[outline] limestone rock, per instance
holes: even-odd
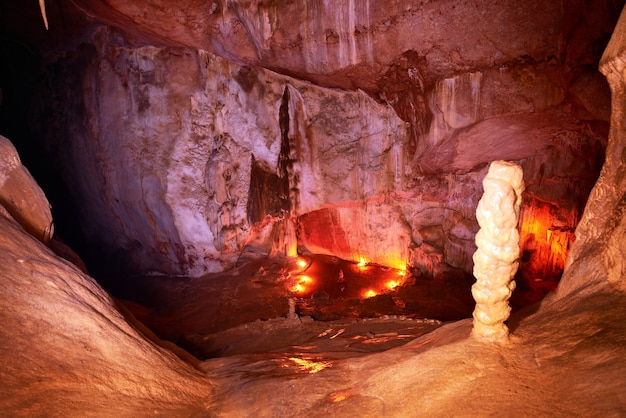
[[[522,8],[491,0],[475,0],[458,8],[453,1],[416,3],[403,1],[392,3],[376,1],[327,3],[320,1],[299,1],[287,3],[267,3],[259,1],[220,3],[206,0],[199,3],[188,0],[179,3],[176,14],[166,13],[168,2],[160,1],[146,5],[140,2],[110,1],[105,6],[88,0],[80,0],[78,4],[88,10],[96,10],[100,19],[111,23],[119,13],[133,21],[134,25],[125,29],[136,35],[149,32],[168,40],[212,52],[236,62],[275,68],[286,73],[304,75],[320,84],[332,84],[336,87],[354,87],[369,91],[375,90],[381,77],[405,52],[411,50],[425,58],[431,78],[442,78],[455,72],[513,61],[522,56],[541,62],[557,54],[558,32],[551,29],[558,27],[564,13],[557,1],[542,2],[534,1]],[[307,24],[294,25],[293,20]]]
[[[73,4],[102,24],[76,48],[70,48],[47,61],[46,80],[38,123],[78,203],[79,222],[86,241],[92,243],[90,263],[98,263],[100,252],[117,261],[93,267],[107,275],[157,273],[195,276],[226,270],[252,254],[265,254],[285,245],[254,236],[267,224],[278,225],[287,217],[299,218],[301,247],[352,259],[357,253],[374,262],[402,258],[419,269],[460,268],[469,274],[477,225],[473,214],[485,165],[500,158],[523,164],[528,191],[523,211],[526,281],[536,280],[538,272],[551,271],[558,278],[564,262],[547,256],[554,246],[568,247],[585,200],[602,164],[607,114],[606,85],[592,66],[596,46],[604,41],[617,5],[610,1],[593,4],[529,1],[523,8],[511,3],[483,0],[458,5],[454,2],[322,2],[181,2],[171,14],[160,0],[147,5],[134,2],[77,0]],[[326,214],[335,222],[323,237],[305,231],[328,227]],[[437,239],[423,240],[422,228],[437,228]],[[427,209],[433,215],[427,220],[417,214]],[[382,218],[374,222],[374,206]]]
[[[0,262],[2,269],[0,274],[3,290],[0,296],[0,318],[2,322],[0,352],[4,365],[0,373],[3,388],[0,394],[0,408],[15,416],[54,415],[74,415],[78,411],[85,415],[96,416],[143,415],[147,413],[197,413],[204,410],[203,400],[208,396],[211,386],[195,369],[169,352],[146,340],[142,334],[128,324],[108,294],[101,289],[95,281],[70,264],[52,254],[48,249],[25,233],[12,221],[0,215]]]
[[[254,208],[267,207],[249,199],[257,195],[250,188],[253,172],[277,173],[282,144],[291,142],[293,189],[297,189],[297,199],[289,200],[296,215],[322,207],[377,196],[382,192],[399,187],[402,181],[402,143],[406,131],[403,123],[390,106],[381,105],[362,92],[344,92],[321,88],[264,70],[238,66],[202,51],[153,47],[129,48],[119,44],[115,35],[103,30],[96,34],[93,45],[80,51],[90,57],[88,66],[74,65],[73,57],[57,64],[64,69],[51,83],[56,89],[47,93],[55,96],[59,92],[81,98],[79,109],[70,106],[69,97],[57,97],[57,110],[67,118],[50,122],[55,136],[66,138],[59,159],[66,180],[79,195],[82,231],[89,241],[101,243],[101,249],[117,259],[126,271],[197,275],[231,268],[248,241],[253,240],[250,219],[261,220],[276,213],[253,213]],[[62,75],[69,71],[83,79],[89,88],[75,91],[76,83]],[[87,128],[70,115],[77,111],[84,113],[93,124]],[[281,123],[285,126],[285,139],[281,133]],[[82,141],[68,140],[76,134]]]
[[[626,144],[623,128],[626,111],[624,104],[626,96],[626,79],[623,72],[626,67],[626,18],[623,13],[601,60],[600,69],[607,78],[612,94],[611,126],[605,161],[599,178],[592,191],[583,216],[576,230],[576,239],[566,263],[566,267],[569,271],[564,276],[558,292],[561,297],[569,296],[573,293],[588,293],[609,282],[616,288],[622,291],[626,290],[624,278],[626,267],[624,263],[625,246],[624,239],[624,210],[626,199],[626,177],[624,169]],[[577,275],[572,272],[587,271],[587,275]]]
[[[45,195],[26,167],[24,167],[14,146],[8,139],[0,135],[0,203],[17,222],[29,233],[44,243],[49,243],[53,235],[54,231],[50,205]]]

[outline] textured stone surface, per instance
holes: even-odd
[[[266,216],[278,217],[289,214],[302,223],[300,243],[310,251],[354,259],[358,255],[378,264],[408,264],[431,273],[443,265],[470,271],[477,225],[473,214],[485,164],[496,158],[522,161],[531,197],[524,212],[531,215],[540,200],[557,208],[539,233],[546,234],[556,219],[572,219],[564,233],[571,235],[581,206],[599,168],[603,143],[602,130],[573,116],[564,106],[564,89],[553,82],[550,66],[523,64],[472,71],[438,81],[422,92],[423,108],[432,123],[416,140],[393,103],[380,104],[362,91],[353,92],[322,88],[255,67],[242,67],[202,51],[170,47],[127,47],[114,32],[102,28],[89,42],[50,65],[52,75],[45,96],[54,98],[55,115],[63,115],[47,122],[50,146],[58,150],[59,167],[77,197],[83,232],[95,251],[106,251],[123,271],[197,275],[232,268],[244,249],[262,243],[254,252],[270,252],[271,243],[255,236]],[[310,212],[333,210],[335,222],[321,242],[305,231],[323,227],[311,223]],[[443,229],[442,239],[421,238],[424,226]],[[535,253],[534,264],[546,263],[544,243],[541,251]]]
[[[510,319],[512,334],[510,346],[490,347],[468,338],[471,326],[469,320],[448,324],[397,349],[356,359],[326,359],[323,352],[302,356],[306,346],[290,347],[283,352],[209,360],[202,364],[205,376],[143,339],[114,308],[111,300],[92,280],[52,255],[44,246],[11,221],[0,216],[1,308],[0,355],[3,361],[0,406],[15,416],[51,415],[136,416],[158,413],[169,416],[210,415],[299,416],[482,416],[486,415],[577,416],[623,416],[626,408],[624,395],[626,316],[624,290],[624,151],[626,144],[623,128],[623,56],[626,34],[622,20],[602,62],[614,95],[611,132],[603,171],[587,205],[557,294],[544,300],[535,313],[522,312]],[[80,56],[68,54],[53,71],[56,77],[67,77],[68,101],[53,95],[50,106],[62,126],[64,114],[85,122],[67,125],[64,133],[82,140],[74,143],[91,162],[114,166],[115,177],[100,175],[96,164],[85,163],[85,171],[75,171],[75,183],[90,191],[85,200],[97,210],[85,216],[120,222],[109,239],[122,241],[119,248],[130,252],[123,241],[132,222],[147,222],[135,203],[160,201],[164,186],[148,179],[137,182],[133,172],[146,163],[129,164],[145,154],[147,162],[180,158],[180,149],[163,149],[161,141],[100,141],[96,132],[116,131],[116,124],[125,123],[123,111],[116,113],[120,101],[93,100],[94,81],[75,74],[111,74],[95,46],[83,45]],[[422,173],[409,164],[400,199],[394,201],[410,228],[411,254],[435,262],[459,251],[449,243],[469,242],[476,231],[468,206],[452,207],[455,202],[476,202],[476,187],[484,173],[484,166],[467,171]],[[579,135],[597,125],[591,123],[572,129],[543,131],[556,142],[570,138],[563,146],[528,148],[517,156],[538,175],[525,180],[532,192],[530,209],[524,211],[534,219],[560,223],[541,227],[548,246],[559,228],[569,229],[570,218],[558,212],[563,208],[570,214],[579,209],[564,197],[578,190],[572,184],[590,179],[581,175],[598,157],[582,162],[580,158],[598,142],[594,135]],[[562,51],[567,60],[593,64],[593,46],[572,40],[587,39],[599,30],[593,24],[607,9],[589,1],[587,9],[558,7],[559,12],[571,17],[563,27],[565,39],[575,46]],[[163,94],[160,100],[145,100],[140,87],[151,78],[149,55],[168,54],[193,65],[200,53],[160,48],[136,49],[130,64],[138,67],[132,78],[105,84],[135,91],[130,109],[146,111],[176,95]],[[191,20],[202,30],[201,20],[182,4],[180,13],[164,9],[144,15],[129,2],[126,16],[102,14],[102,19],[123,22],[133,33],[133,18],[151,24],[156,34],[161,27],[182,38],[196,33],[172,24],[170,19]],[[220,206],[239,190],[230,183],[235,167],[219,147],[213,160],[223,180],[210,183]],[[586,118],[601,117],[597,103],[584,110],[568,98],[561,109]],[[521,18],[534,3],[527,4],[508,13],[548,31],[559,25],[546,25],[541,14],[531,22]],[[146,129],[161,121],[166,128],[160,134],[179,133],[175,124],[152,117],[144,122]],[[91,116],[103,102],[114,117],[101,128],[102,119]],[[155,268],[166,270],[170,257],[168,240]],[[576,173],[571,183],[561,183],[561,163]],[[464,125],[465,105],[455,107],[454,127]],[[274,115],[279,114],[285,88],[277,90]],[[175,224],[166,209],[149,209],[171,224]],[[248,33],[241,25],[225,25],[235,35]],[[300,365],[323,364],[325,369],[316,374]],[[186,79],[191,66],[172,65]],[[343,206],[331,202],[328,213],[341,213]],[[215,12],[221,4],[193,3]],[[282,138],[279,134],[272,156],[279,156]],[[569,73],[563,80],[566,84],[582,75]],[[463,50],[450,56],[462,65]],[[113,212],[98,203],[116,202]],[[490,12],[506,18],[502,9],[490,8]],[[160,240],[143,234],[149,246]],[[207,185],[204,173],[193,184]],[[537,234],[538,228],[530,221],[527,230]],[[340,46],[350,39],[340,35],[336,39]],[[459,128],[461,133],[485,122]],[[411,96],[417,99],[421,90],[416,86]],[[121,152],[135,146],[143,152]],[[431,8],[455,3],[429,3]],[[227,152],[241,156],[237,146]],[[255,16],[240,8],[240,16]],[[401,80],[399,71],[387,75]],[[206,152],[200,160],[204,166],[208,161]],[[182,178],[178,170],[166,174]],[[513,46],[525,43],[523,39],[515,39]],[[228,217],[238,214],[228,206]],[[387,89],[390,96],[402,90]],[[128,201],[116,203],[119,194]],[[477,161],[476,156],[458,161]],[[148,191],[146,200],[138,190]],[[235,121],[245,126],[245,117]],[[298,215],[314,213],[312,208]],[[164,166],[156,165],[158,175]]]
[[[290,187],[297,190],[297,197],[288,197],[295,215],[317,209],[323,205],[365,199],[396,188],[402,180],[401,144],[404,137],[404,125],[389,106],[381,105],[361,92],[349,93],[320,88],[263,70],[238,66],[206,53],[187,50],[147,47],[134,50],[117,44],[113,35],[101,30],[96,39],[96,46],[83,47],[80,53],[89,57],[90,64],[84,67],[72,59],[56,63],[60,73],[53,81],[56,91],[64,91],[67,96],[57,97],[58,110],[65,115],[80,113],[93,123],[86,127],[80,120],[53,121],[56,136],[64,138],[59,162],[68,182],[80,197],[80,213],[92,214],[81,220],[88,241],[100,242],[106,252],[124,260],[131,271],[197,275],[232,267],[244,246],[251,239],[249,218],[260,219],[273,213],[249,213],[249,202],[252,161],[268,173],[277,173],[282,142],[281,123],[286,127],[286,141],[290,144],[291,178]],[[88,88],[76,91],[77,84],[68,75],[78,73]],[[286,96],[284,112],[279,111]]]
[[[505,323],[510,314],[509,299],[515,287],[515,281],[512,280],[518,268],[520,251],[518,225],[519,215],[524,187],[522,168],[518,165],[503,161],[495,161],[490,164],[488,173],[483,180],[484,193],[477,207],[476,215],[480,228],[476,236],[477,252],[473,255],[474,265],[473,272],[477,282],[472,286],[472,294],[476,302],[476,307],[473,314],[473,335],[480,339],[492,342],[504,342],[508,340],[508,328]]]
[[[141,415],[148,410],[168,414],[174,411],[189,413],[203,410],[203,403],[212,386],[191,366],[152,342],[131,326],[117,309],[112,298],[89,277],[72,265],[57,257],[42,244],[23,232],[15,222],[0,215],[0,254],[2,290],[0,297],[0,319],[3,325],[0,331],[0,353],[4,366],[0,372],[3,388],[0,397],[0,407],[19,416],[54,415],[73,415],[80,411],[82,415],[98,416],[125,415]]]
[[[569,274],[565,276],[565,282],[559,289],[560,294],[569,296],[573,292],[590,292],[607,281],[621,291],[626,290],[625,278],[626,268],[624,263],[625,245],[623,240],[624,232],[624,209],[626,205],[626,176],[625,165],[626,139],[624,128],[626,109],[623,104],[626,97],[626,79],[624,71],[626,67],[626,19],[622,15],[609,44],[606,48],[599,67],[608,80],[612,94],[611,126],[605,161],[599,178],[592,191],[584,214],[576,231],[576,240],[566,264],[571,271],[588,269],[590,265],[594,266],[586,277]]]
[[[29,233],[44,243],[49,243],[54,233],[54,228],[48,200],[39,186],[26,167],[24,167],[14,146],[8,139],[0,135],[0,205]]]
[[[432,2],[384,2],[367,0],[363,2],[341,1],[330,3],[319,1],[274,2],[248,1],[243,2],[184,1],[179,4],[175,13],[168,13],[167,2],[153,2],[148,5],[138,2],[109,1],[104,4],[83,0],[74,2],[86,9],[96,10],[99,18],[113,24],[119,12],[134,23],[126,31],[136,34],[149,32],[171,42],[176,42],[209,51],[241,63],[263,65],[289,73],[304,75],[342,87],[356,87],[369,91],[375,89],[382,75],[407,51],[414,51],[428,63],[432,79],[467,70],[514,61],[523,56],[530,60],[541,61],[558,56],[558,31],[553,30],[561,23],[565,13],[557,1],[524,3],[524,7],[488,0],[479,0],[459,5],[454,1]],[[306,23],[293,26],[293,20]]]
[[[232,268],[240,257],[284,250],[284,215],[299,223],[301,249],[353,259],[358,255],[380,264],[405,263],[427,273],[458,267],[469,274],[477,225],[473,214],[485,165],[498,158],[522,163],[529,186],[523,212],[524,281],[531,283],[549,270],[551,282],[558,280],[564,260],[549,257],[551,249],[571,243],[573,230],[602,161],[608,114],[608,88],[593,66],[619,5],[611,1],[591,5],[581,2],[562,9],[560,2],[505,3],[482,0],[459,5],[452,1],[407,3],[368,2],[181,2],[174,10],[159,3],[79,1],[68,7],[67,17],[74,20],[79,9],[105,24],[62,53],[49,55],[39,117],[33,118],[71,189],[84,239],[92,245],[81,251],[96,270],[111,275],[130,272],[198,275]],[[306,233],[323,227],[311,223],[318,211],[335,214],[327,233]],[[63,36],[55,27],[58,9],[49,8],[52,36]],[[116,263],[99,263],[96,254],[103,252]]]

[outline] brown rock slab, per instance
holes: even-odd
[[[170,414],[174,412],[188,414],[204,410],[206,398],[212,386],[198,371],[169,352],[146,340],[142,334],[128,324],[108,294],[92,279],[81,272],[74,266],[54,255],[40,243],[22,232],[13,221],[0,216],[0,279],[2,286],[0,297],[0,354],[3,364],[0,374],[2,389],[0,393],[0,409],[14,416],[75,415],[78,411],[89,416],[137,416],[156,413]]]
[[[45,195],[26,167],[24,167],[14,146],[8,139],[0,135],[0,203],[25,230],[44,243],[49,243],[53,235],[54,231],[50,205]]]

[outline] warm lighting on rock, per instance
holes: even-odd
[[[535,201],[531,205],[524,208],[521,225],[520,239],[522,244],[522,259],[527,275],[535,277],[527,277],[528,281],[534,278],[550,279],[555,280],[560,277],[565,265],[565,261],[571,245],[575,238],[574,231],[579,217],[575,211]]]
[[[364,269],[367,267],[368,261],[365,257],[359,255],[357,265],[359,269]]]
[[[395,280],[389,280],[385,285],[386,288],[392,290],[399,286],[401,284],[399,281]]]
[[[319,372],[326,368],[331,366],[333,364],[330,362],[323,362],[325,361],[318,362],[314,361],[296,357],[289,357],[289,360],[296,364],[299,369],[307,373],[314,374]]]
[[[299,258],[296,263],[298,267],[300,267],[302,269],[306,268],[309,264],[305,259],[301,258]]]
[[[291,292],[296,293],[302,293],[306,291],[307,290],[307,286],[306,285],[310,284],[314,281],[313,280],[310,276],[304,275],[300,275],[296,277],[296,281],[289,289]]]
[[[373,290],[369,289],[364,292],[364,297],[366,298],[370,298],[376,296],[377,296],[377,292],[376,292]]]
[[[407,266],[407,261],[406,256],[395,254],[388,254],[384,259],[383,265],[390,267],[401,272],[400,275],[404,275],[404,272],[406,272]]]
[[[329,395],[329,397],[330,401],[336,403],[336,402],[340,402],[346,400],[351,395],[347,392],[334,392]]]
[[[297,293],[301,293],[306,289],[301,284],[298,283],[294,285],[290,288],[291,293],[292,292]]]
[[[310,276],[304,275],[300,275],[302,276],[298,276],[298,280],[299,284],[307,284],[312,282],[312,278]]]

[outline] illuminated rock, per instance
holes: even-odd
[[[117,309],[116,303],[93,279],[58,257],[42,244],[26,233],[14,222],[0,214],[0,277],[3,289],[0,293],[0,355],[5,365],[0,372],[1,382],[0,409],[24,416],[57,414],[67,416],[75,415],[96,416],[106,415],[129,416],[145,415],[148,403],[151,412],[178,416],[182,408],[185,416],[203,410],[200,399],[209,395],[211,387],[199,372],[164,348],[158,346],[159,340],[148,340],[153,336],[134,320],[126,317]],[[134,322],[137,329],[127,321]]]
[[[478,205],[476,216],[481,228],[476,235],[477,250],[473,257],[476,282],[472,287],[472,293],[477,304],[473,314],[474,320],[473,332],[476,337],[490,341],[501,342],[508,338],[508,329],[504,323],[508,319],[510,312],[508,301],[516,284],[512,279],[518,267],[519,249],[519,234],[517,228],[521,203],[521,195],[524,189],[523,171],[517,164],[501,161],[494,161],[490,166],[488,174],[483,181],[484,193]]]
[[[81,48],[67,50],[42,63],[46,70],[35,100],[45,101],[34,124],[52,152],[76,205],[77,223],[98,270],[120,267],[104,275],[157,273],[196,276],[230,269],[250,255],[294,253],[294,236],[287,224],[275,243],[255,236],[261,224],[280,224],[285,216],[294,217],[299,248],[352,260],[361,254],[372,262],[395,267],[406,263],[429,275],[455,268],[470,275],[477,227],[474,212],[486,163],[496,160],[522,161],[530,188],[535,187],[538,201],[554,203],[562,210],[552,218],[576,218],[583,211],[572,212],[552,195],[553,189],[582,206],[602,162],[602,143],[592,124],[581,123],[579,115],[602,115],[607,102],[599,77],[583,77],[594,70],[588,62],[571,59],[570,47],[584,53],[588,41],[572,37],[582,28],[595,31],[591,39],[597,43],[609,14],[604,3],[584,6],[599,12],[592,15],[579,5],[566,14],[558,2],[532,2],[528,9],[492,0],[478,0],[473,7],[454,7],[440,2],[353,2],[324,3],[206,2],[206,7],[184,0],[176,17],[151,3],[75,1],[105,23],[80,40]],[[149,33],[146,42],[128,42],[146,29]],[[575,92],[569,90],[574,74],[577,81]],[[121,14],[130,20],[124,24],[116,20]],[[467,31],[449,30],[463,23]],[[116,262],[100,262],[102,254]]]
[[[39,186],[29,172],[27,168],[22,165],[18,154],[12,143],[6,138],[0,135],[0,206],[4,207],[14,219],[20,223],[25,230],[42,242],[48,244],[53,236],[54,228],[48,200]]]
[[[614,32],[600,62],[600,71],[605,75],[611,90],[611,123],[605,161],[598,180],[592,190],[584,213],[576,230],[576,238],[566,262],[565,272],[556,294],[564,298],[575,295],[592,293],[608,283],[622,292],[626,291],[626,244],[624,240],[626,233],[626,174],[625,168],[626,144],[624,129],[626,118],[626,15],[623,11]],[[585,275],[574,275],[574,271],[584,271]]]

